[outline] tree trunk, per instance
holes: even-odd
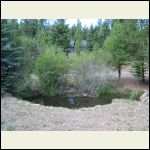
[[[121,76],[121,67],[119,65],[118,70],[118,76],[120,82]]]
[[[73,52],[75,52],[75,47],[76,39],[74,39],[74,41]]]
[[[141,69],[142,73],[141,71],[142,75],[142,82],[145,83],[145,73],[144,62],[142,62],[142,68]]]

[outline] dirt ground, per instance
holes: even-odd
[[[121,74],[121,83],[123,88],[127,88],[132,89],[132,91],[147,90],[149,91],[149,71],[146,72],[145,79],[145,83],[140,82],[137,78],[135,78],[131,72],[131,66],[126,66],[128,67],[123,68]],[[118,73],[116,72],[115,72],[112,74],[116,77],[118,77]]]
[[[138,101],[132,101],[121,99],[114,99],[111,104],[103,105],[98,105],[94,107],[76,109],[74,110],[68,108],[43,106],[38,104],[33,104],[29,102],[20,100],[14,97],[10,96],[6,96],[1,99],[1,130],[29,131],[74,131],[134,131],[142,131],[149,130],[149,102],[145,103]]]

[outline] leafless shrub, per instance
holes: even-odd
[[[108,81],[111,77],[111,71],[104,60],[102,59],[98,59],[92,54],[93,55],[89,54],[87,55],[85,54],[79,58],[78,59],[75,63],[76,64],[73,69],[74,69],[74,75],[73,75],[76,85],[82,93],[87,93],[91,95],[95,96],[97,91],[100,87],[105,86],[108,82]]]

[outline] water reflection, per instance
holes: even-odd
[[[51,98],[40,97],[33,99],[35,98],[27,99],[30,101],[34,103],[43,105],[48,106],[60,107],[64,107],[72,109],[76,109],[84,107],[94,107],[96,105],[103,105],[111,103],[113,98],[115,97],[103,96],[98,98],[94,97],[96,98],[91,97],[93,98],[87,97],[89,98],[77,97],[70,96],[68,97],[62,96],[58,96],[56,97],[49,97]]]
[[[75,103],[75,98],[73,97],[68,97],[67,100],[69,103],[69,104],[74,105]]]

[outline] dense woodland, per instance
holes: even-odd
[[[109,79],[109,69],[116,70],[118,73],[118,80],[121,80],[121,71],[124,66],[130,64],[132,67],[132,72],[139,81],[145,82],[145,74],[149,65],[149,20],[143,19],[106,19],[103,21],[100,19],[97,20],[97,26],[92,25],[88,28],[82,25],[78,18],[77,24],[71,27],[65,23],[65,19],[50,20],[42,19],[21,19],[20,21],[13,19],[3,19],[1,22],[1,94],[8,92],[18,95],[26,95],[32,92],[40,92],[44,95],[56,95],[62,93],[66,86],[73,86],[84,92],[96,95],[100,88],[108,84]],[[32,82],[31,75],[34,74],[39,77],[40,81],[39,89],[33,90],[31,87]],[[74,83],[71,81],[69,75],[75,73]],[[71,41],[73,41],[73,54],[69,50]],[[86,41],[86,45],[83,46],[82,41]],[[92,75],[97,73],[98,71],[98,76],[94,77]]]

